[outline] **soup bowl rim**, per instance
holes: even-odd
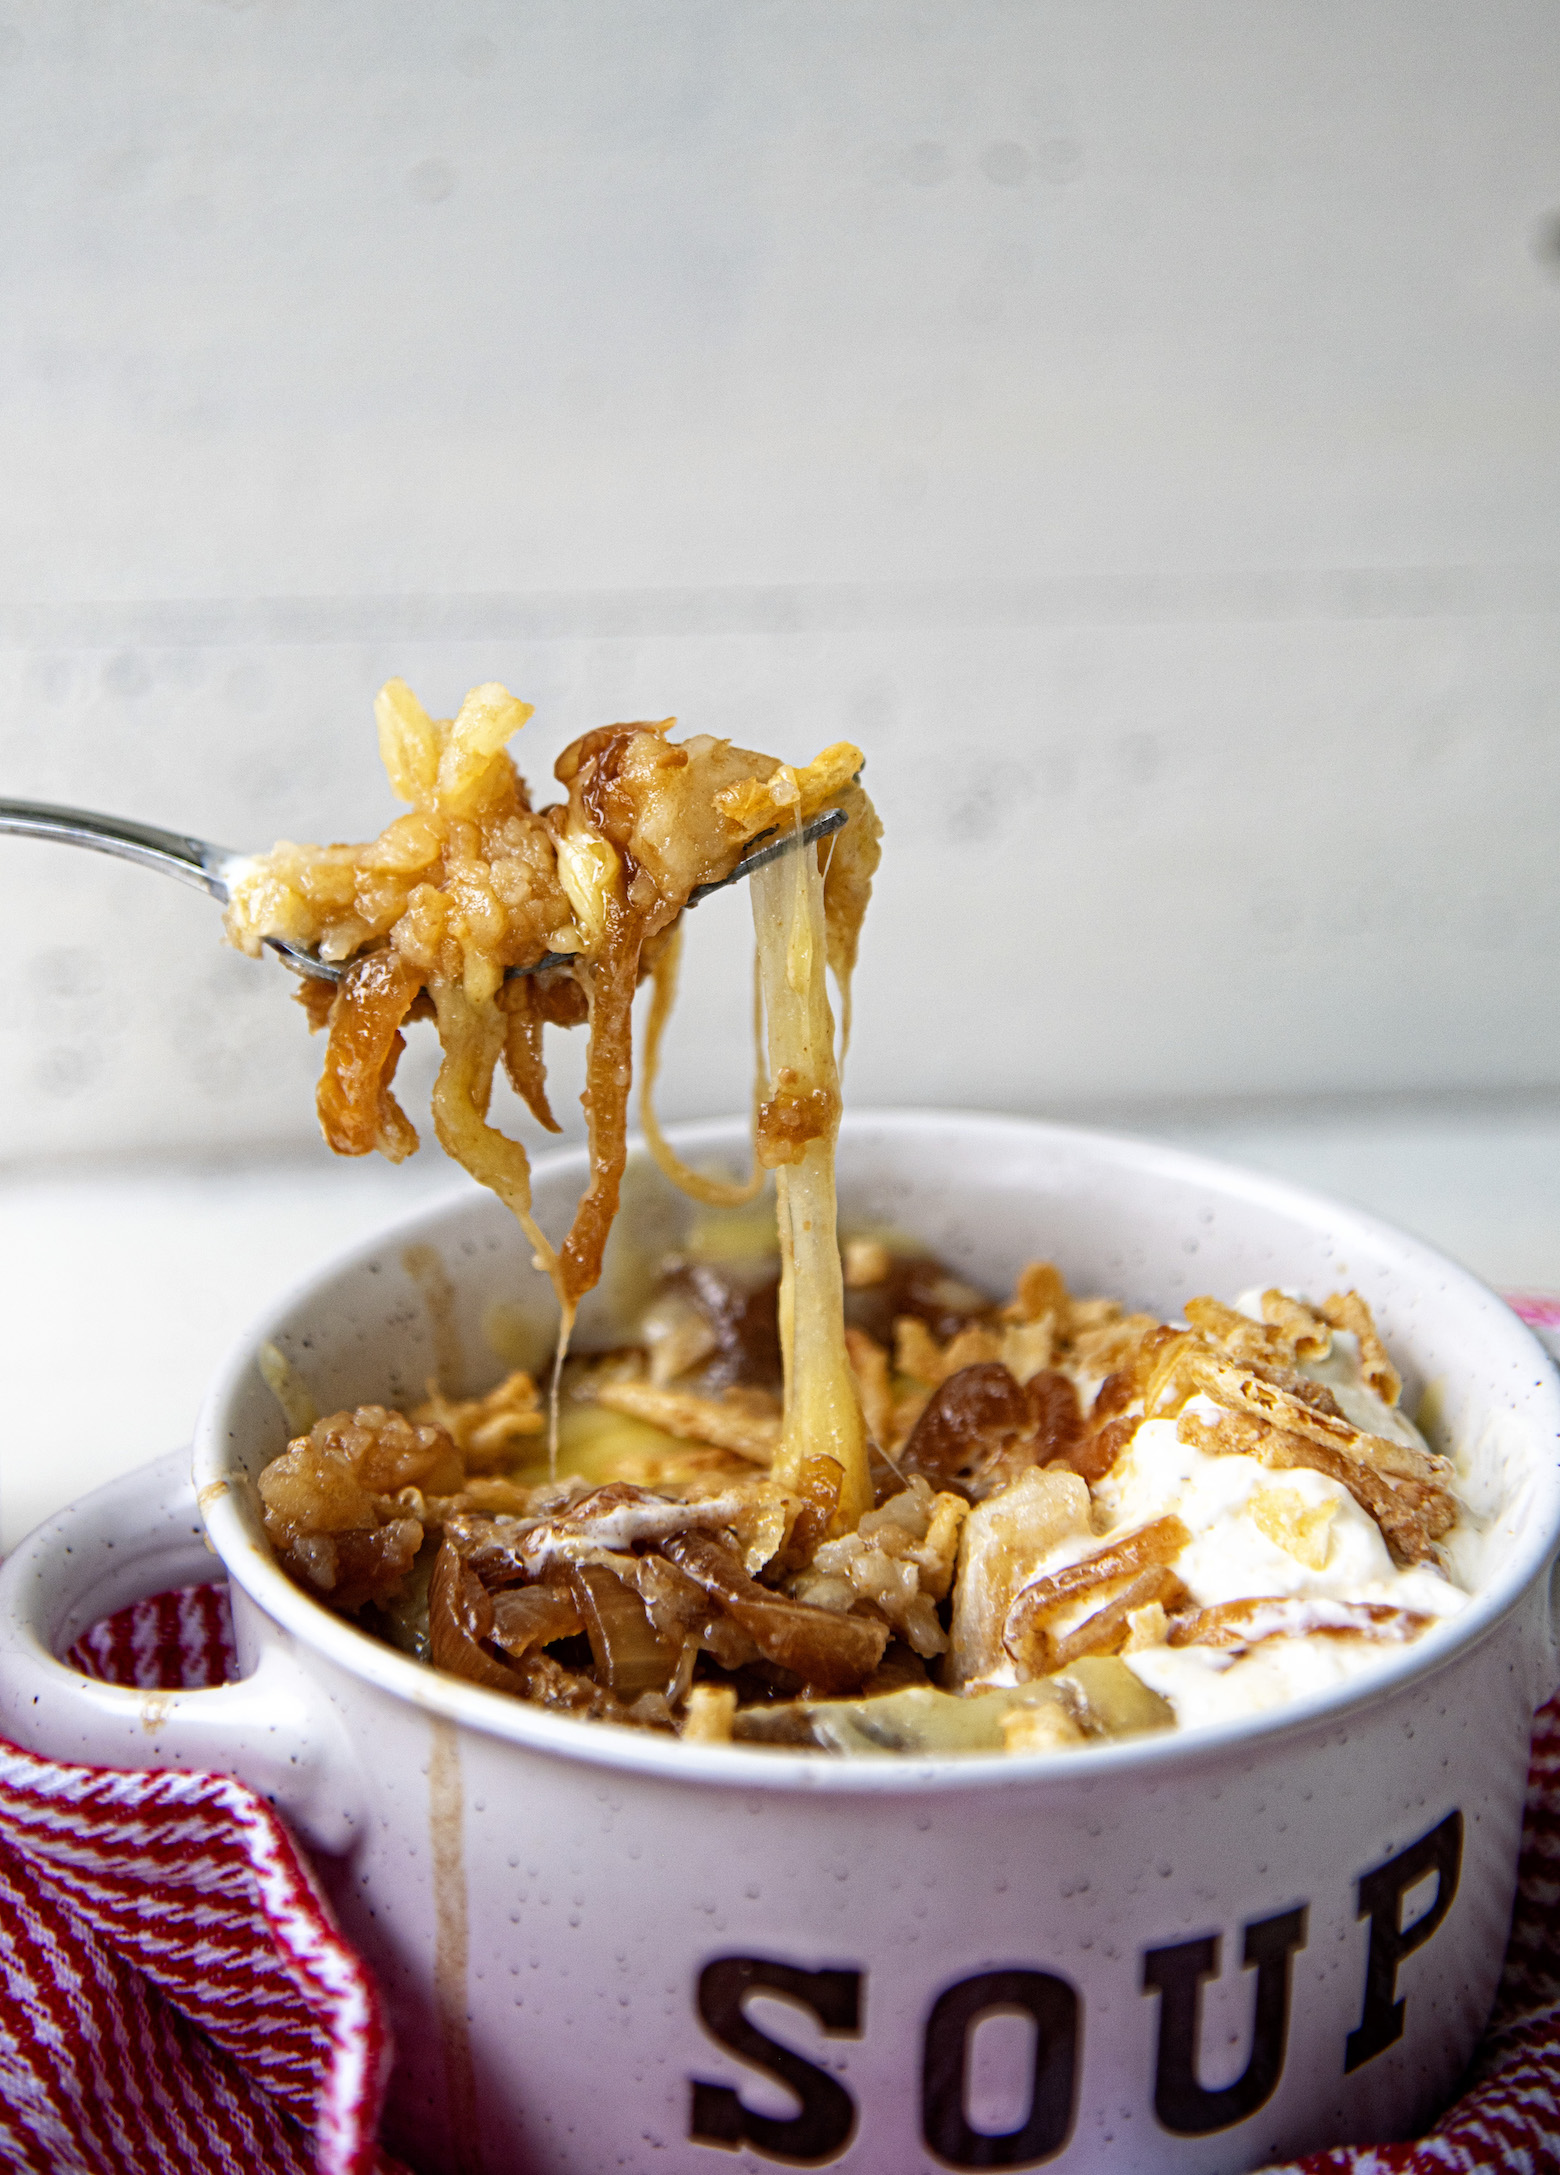
[[[334,1254],[268,1303],[228,1352],[202,1407],[192,1456],[196,1498],[212,1548],[255,1608],[325,1662],[429,1714],[535,1753],[601,1769],[708,1787],[868,1796],[1041,1786],[1106,1787],[1131,1774],[1155,1781],[1293,1738],[1297,1750],[1319,1731],[1332,1736],[1415,1687],[1492,1635],[1526,1602],[1560,1546],[1560,1458],[1537,1474],[1535,1512],[1517,1549],[1465,1608],[1359,1679],[1305,1694],[1263,1714],[1051,1752],[922,1754],[846,1758],[769,1746],[689,1744],[663,1733],[560,1716],[422,1664],[331,1611],[287,1578],[263,1537],[254,1483],[240,1470],[226,1409],[278,1321],[328,1297],[341,1278],[368,1259],[415,1240],[462,1204],[481,1216],[493,1213],[493,1197],[467,1183],[420,1203]],[[988,1132],[994,1148],[1017,1139],[1210,1186],[1225,1200],[1263,1206],[1399,1255],[1399,1265],[1452,1290],[1509,1348],[1513,1363],[1533,1363],[1538,1423],[1560,1439],[1560,1380],[1542,1345],[1495,1293],[1430,1245],[1353,1206],[1235,1163],[1123,1133],[973,1111],[898,1109],[847,1113],[843,1131],[924,1139],[928,1127]],[[685,1156],[731,1149],[747,1137],[747,1121],[719,1119],[668,1129]],[[569,1146],[535,1159],[533,1184],[584,1170],[586,1150]]]

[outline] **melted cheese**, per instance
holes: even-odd
[[[834,1159],[840,1112],[839,1078],[824,970],[827,953],[823,880],[815,853],[803,849],[775,860],[750,878],[768,1035],[771,1092],[759,1115],[759,1159],[775,1169],[781,1258],[780,1331],[786,1397],[782,1439],[773,1470],[781,1484],[799,1488],[807,1459],[828,1456],[840,1466],[838,1524],[852,1529],[872,1504],[865,1425],[844,1336],[843,1281],[838,1241]]]

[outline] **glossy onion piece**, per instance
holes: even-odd
[[[1032,1627],[1031,1638],[1045,1640],[1049,1650],[1039,1674],[1047,1674],[1064,1668],[1086,1656],[1119,1654],[1131,1634],[1130,1617],[1134,1612],[1157,1601],[1167,1612],[1181,1607],[1190,1598],[1184,1584],[1167,1565],[1158,1564],[1141,1571],[1128,1585],[1065,1636],[1057,1638],[1041,1625]]]
[[[706,1592],[677,1567],[655,1553],[635,1558],[636,1591],[661,1642],[679,1649],[688,1638],[697,1636],[713,1612]]]
[[[510,1667],[491,1654],[478,1642],[492,1634],[494,1620],[492,1599],[449,1541],[441,1544],[429,1585],[430,1656],[435,1666],[483,1686],[511,1694],[524,1693],[524,1680]]]
[[[352,1615],[368,1601],[384,1602],[395,1595],[409,1573],[422,1544],[423,1526],[415,1520],[401,1518],[378,1525],[331,1533],[300,1536],[282,1550],[283,1565],[311,1592],[342,1614]]]
[[[578,970],[585,982],[590,1008],[584,1103],[589,1135],[590,1178],[559,1254],[562,1299],[568,1314],[599,1279],[606,1240],[617,1211],[627,1152],[627,1105],[632,1072],[632,1008],[648,919],[611,894],[606,901],[606,939],[589,964]]]
[[[687,1574],[659,1555],[651,1554],[636,1558],[635,1587],[661,1640],[682,1653],[690,1647],[708,1650],[722,1668],[733,1671],[761,1658],[755,1644],[734,1620]]]
[[[1056,1369],[1044,1369],[1030,1378],[1025,1388],[1036,1436],[1036,1462],[1043,1465],[1060,1458],[1072,1461],[1083,1436],[1084,1422],[1077,1391],[1070,1377]]]
[[[1082,1424],[1070,1448],[1064,1453],[1075,1471],[1093,1487],[1104,1478],[1133,1438],[1141,1421],[1138,1416],[1127,1416],[1127,1409],[1138,1397],[1138,1382],[1134,1371],[1127,1369],[1108,1373],[1096,1393],[1086,1424]]]
[[[598,1681],[630,1701],[646,1690],[664,1690],[676,1666],[681,1644],[663,1643],[640,1597],[604,1566],[577,1566],[570,1568],[569,1579],[583,1626],[590,1642]]]
[[[1201,1609],[1172,1620],[1167,1643],[1173,1646],[1246,1647],[1274,1637],[1351,1636],[1386,1642],[1403,1641],[1417,1636],[1433,1620],[1421,1613],[1381,1603],[1340,1601],[1309,1597],[1270,1597],[1241,1599]]]
[[[1069,1455],[1069,1463],[1093,1487],[1106,1477],[1135,1436],[1141,1423],[1141,1416],[1124,1416],[1110,1419],[1082,1434]]]
[[[377,1149],[398,1163],[417,1148],[418,1135],[391,1093],[391,1082],[405,1041],[398,1031],[417,996],[422,978],[392,950],[381,950],[357,958],[344,970],[330,1013],[330,1031],[324,1067],[317,1092],[317,1110],[326,1142],[339,1155],[365,1155]]]
[[[1156,1520],[1080,1562],[1065,1567],[1022,1588],[1009,1608],[1004,1626],[1003,1643],[1014,1660],[1035,1674],[1045,1674],[1054,1666],[1048,1622],[1058,1611],[1093,1594],[1130,1581],[1150,1567],[1171,1563],[1190,1542],[1191,1534],[1179,1518],[1171,1515]]]
[[[897,1462],[906,1479],[920,1474],[935,1490],[946,1487],[979,1456],[1033,1432],[1034,1420],[1028,1395],[1007,1367],[998,1361],[985,1361],[951,1374],[930,1396]]]
[[[798,1570],[810,1564],[819,1545],[826,1539],[836,1520],[838,1510],[840,1467],[830,1456],[803,1458],[792,1491],[801,1501],[778,1566]],[[900,1484],[897,1477],[891,1475],[896,1492]]]
[[[889,1629],[885,1623],[823,1609],[779,1595],[749,1577],[734,1553],[708,1535],[686,1534],[664,1542],[662,1552],[724,1608],[751,1639],[765,1659],[794,1673],[807,1689],[833,1695],[857,1689],[875,1669],[888,1643]]]
[[[572,1589],[566,1582],[547,1580],[534,1585],[503,1591],[491,1597],[492,1631],[487,1635],[516,1661],[565,1637],[577,1635],[584,1629],[580,1607]]]
[[[756,1283],[745,1282],[737,1273],[719,1264],[695,1260],[674,1272],[665,1282],[666,1291],[684,1294],[707,1326],[715,1349],[699,1366],[703,1388],[713,1392],[733,1385],[779,1390],[783,1379],[778,1326],[778,1278],[766,1278]]]

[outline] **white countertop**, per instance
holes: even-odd
[[[11,1421],[0,1462],[0,1544],[5,1546],[73,1497],[189,1438],[205,1384],[226,1347],[279,1289],[386,1218],[465,1179],[429,1150],[398,1170],[376,1160],[339,1162],[319,1157],[196,1168],[142,1164],[0,1178],[0,1212],[6,1237],[0,1283],[7,1337]],[[1560,1291],[1560,1112],[1499,1115],[1392,1115],[1184,1120],[1157,1130],[1185,1144],[1243,1160],[1362,1203],[1430,1238],[1498,1287]]]

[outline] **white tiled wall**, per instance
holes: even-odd
[[[856,1091],[1027,1105],[1169,1095],[1550,1085],[1560,1077],[1556,511],[1560,509],[1559,15],[1534,0],[1249,6],[1244,1],[560,0],[208,5],[192,0],[0,0],[0,773],[5,791],[102,803],[241,843],[360,831],[386,814],[369,725],[374,687],[398,669],[446,712],[473,680],[498,675],[536,703],[533,766],[590,723],[666,711],[800,755],[844,732],[866,745],[893,834],[863,985]],[[0,849],[10,999],[0,1010],[0,1136],[10,1157],[305,1140],[311,1062],[269,976],[218,954],[209,910],[142,875],[11,844]],[[742,1094],[740,908],[712,909],[713,985],[688,1004],[669,1106],[727,1107]]]
[[[1560,1076],[1560,136],[1560,13],[1536,0],[960,0],[317,0],[0,0],[0,792],[95,803],[242,844],[365,833],[390,812],[373,760],[372,692],[399,671],[444,713],[476,679],[500,677],[538,706],[520,748],[533,775],[586,726],[666,713],[800,757],[844,734],[865,746],[891,841],[865,951],[850,1086],[857,1097],[1092,1111],[1213,1128],[1240,1097],[1252,1153],[1343,1184],[1518,1278],[1554,1256],[1549,1124]],[[137,871],[1,839],[0,1163],[8,1274],[31,1306],[45,1272],[65,1296],[94,1234],[156,1222],[165,1265],[231,1228],[253,1268],[325,1239],[395,1174],[323,1173],[313,1142],[311,1049],[280,973],[221,953],[211,906]],[[731,1108],[746,1097],[744,912],[734,899],[703,909],[665,1084],[669,1114]],[[266,1179],[180,1196],[192,1158],[264,1174]],[[186,1409],[209,1329],[144,1415]],[[166,1270],[169,1304],[204,1322],[218,1294]],[[1340,1095],[1359,1124],[1327,1132]]]

